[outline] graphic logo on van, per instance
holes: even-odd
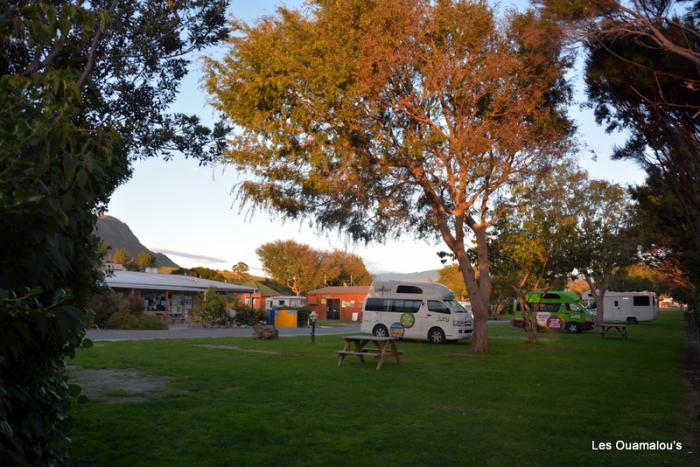
[[[413,314],[411,313],[403,313],[400,318],[400,324],[404,326],[403,327],[407,328],[411,328],[415,323],[415,318]]]
[[[563,322],[561,318],[557,316],[551,316],[547,319],[546,324],[547,328],[550,329],[555,330],[562,329],[563,325]]]
[[[396,322],[391,324],[390,329],[390,335],[393,337],[403,337],[404,333],[404,328],[401,323]]]

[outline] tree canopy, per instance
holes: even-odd
[[[569,160],[546,168],[526,179],[513,190],[513,203],[507,208],[509,212],[496,226],[492,247],[495,256],[494,267],[498,279],[509,286],[509,297],[517,297],[527,318],[526,322],[529,340],[533,343],[537,338],[537,324],[524,297],[528,291],[558,288],[566,284],[569,275],[575,266],[569,248],[579,249],[584,246],[571,241],[576,232],[578,212],[585,200],[584,189],[588,176]]]
[[[279,240],[261,245],[256,251],[260,258],[265,272],[273,279],[286,285],[297,295],[304,293],[316,288],[333,285],[370,285],[372,278],[359,256],[339,250],[328,252],[315,249],[307,245],[290,240]]]
[[[166,113],[190,62],[186,53],[208,46],[226,36],[224,20],[225,2],[192,1],[182,2],[101,0],[90,2],[74,1],[44,2],[14,0],[0,3],[0,170],[0,237],[4,250],[0,262],[0,459],[12,465],[57,465],[67,463],[60,451],[65,433],[66,413],[79,388],[69,387],[63,373],[64,362],[82,343],[90,296],[101,280],[99,242],[94,233],[97,216],[103,212],[112,191],[130,175],[130,159],[158,154],[167,157],[176,151],[205,160],[217,155],[216,130],[206,129],[193,117]]]
[[[499,19],[484,3],[465,1],[428,2],[419,0],[320,0],[309,2],[303,11],[280,8],[276,14],[251,25],[234,21],[229,53],[221,60],[209,59],[207,83],[215,107],[241,130],[229,135],[228,159],[250,177],[238,187],[242,202],[294,218],[310,217],[321,229],[341,229],[353,238],[367,241],[405,234],[442,238],[458,261],[476,313],[474,351],[487,351],[486,309],[491,289],[486,232],[501,212],[495,206],[503,191],[535,166],[566,151],[570,126],[563,107],[570,95],[563,77],[569,62],[562,58],[561,34],[556,25],[530,12]],[[472,235],[479,253],[469,260],[466,244]]]
[[[130,260],[128,253],[125,248],[117,248],[112,255],[112,261],[117,264],[126,265]]]
[[[149,251],[144,250],[139,252],[134,261],[134,263],[140,270],[144,270],[145,268],[150,267],[154,265],[156,259],[154,254]]]
[[[444,266],[438,270],[438,283],[442,284],[449,288],[458,298],[463,299],[468,297],[468,292],[458,263],[453,263]]]
[[[639,244],[638,226],[635,221],[628,193],[622,186],[602,180],[590,180],[585,187],[586,200],[578,215],[576,235],[570,238],[572,242],[569,250],[572,263],[587,282],[597,303],[597,325],[604,321],[604,303],[603,298],[609,287],[610,278],[616,268],[624,267],[639,259],[638,252]]]
[[[570,37],[584,46],[587,53],[585,76],[590,106],[594,108],[596,119],[610,130],[624,129],[629,137],[626,144],[616,150],[615,157],[633,159],[647,171],[647,185],[632,189],[633,197],[639,202],[638,217],[645,219],[647,255],[653,265],[671,281],[683,278],[678,285],[689,293],[697,289],[691,282],[700,283],[700,119],[700,3],[669,0],[642,0],[631,2],[614,1],[542,0],[544,14],[561,21],[570,33]]]

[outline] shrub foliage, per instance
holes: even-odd
[[[261,310],[246,306],[237,306],[236,308],[235,321],[237,325],[243,325],[252,326],[259,323],[265,323],[267,320],[267,313],[265,310]]]
[[[92,293],[101,279],[95,223],[115,188],[129,177],[129,159],[178,151],[203,159],[215,157],[218,146],[209,144],[216,135],[200,124],[196,117],[164,114],[188,68],[184,53],[206,47],[227,35],[224,23],[225,1],[165,2],[154,0],[98,2],[12,0],[0,3],[0,167],[0,284],[0,465],[52,465],[68,463],[58,449],[66,440],[66,413],[79,388],[67,384],[63,364],[81,346]]]

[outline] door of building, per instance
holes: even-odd
[[[339,320],[340,316],[341,300],[339,299],[327,299],[327,320]]]

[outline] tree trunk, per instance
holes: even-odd
[[[528,337],[528,343],[537,343],[538,335],[538,329],[536,315],[532,310],[528,310],[526,315],[527,317],[526,322]]]
[[[596,302],[596,315],[595,326],[600,327],[604,321],[605,315],[604,302],[604,298],[607,291],[607,285],[608,279],[607,274],[604,274],[601,280],[597,280],[594,282],[593,278],[589,276],[585,276],[585,279]]]
[[[537,328],[537,324],[534,313],[531,308],[522,295],[519,295],[518,299],[523,317],[524,318],[526,330],[527,330],[528,342],[532,343],[536,343],[538,337]]]
[[[595,323],[596,327],[600,327],[604,321],[604,296],[598,293],[594,293],[594,297],[596,302],[596,319]]]
[[[466,251],[462,250],[455,253],[468,291],[474,317],[472,336],[472,345],[471,350],[475,353],[485,353],[489,352],[488,337],[488,298],[485,299],[477,281],[471,263],[466,255]]]
[[[492,283],[490,273],[490,267],[488,253],[488,242],[486,234],[486,226],[481,225],[473,228],[475,234],[479,274],[479,287],[486,303],[487,309],[490,302],[490,297],[492,290]]]

